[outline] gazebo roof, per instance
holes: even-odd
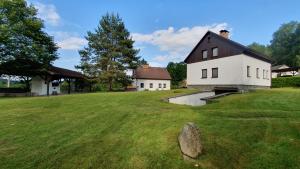
[[[49,75],[54,76],[60,78],[69,78],[84,79],[85,77],[82,73],[75,71],[63,68],[52,66],[50,66],[49,70],[47,72]]]
[[[25,60],[19,59],[16,61],[12,61],[4,63],[0,65],[0,74],[14,75],[17,76],[39,76],[48,75],[53,77],[54,78],[67,78],[84,79],[85,77],[82,73],[75,71],[63,68],[57,67],[51,65],[46,68],[42,68],[43,66],[39,63],[34,62],[29,60]]]
[[[280,69],[272,70],[272,72],[284,72],[295,71],[299,71],[300,69],[300,67],[290,67],[288,68]]]

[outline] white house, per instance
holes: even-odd
[[[148,65],[142,65],[144,66],[139,67],[133,71],[133,87],[135,87],[137,91],[142,91],[147,90],[151,91],[160,90],[170,90],[171,86],[171,79],[170,75],[166,69],[165,68],[155,67],[151,67]]]
[[[213,90],[217,87],[221,87],[225,88],[228,87],[235,88],[239,90],[246,90],[258,88],[269,88],[271,85],[271,61],[266,57],[259,53],[229,39],[229,32],[225,30],[221,30],[219,35],[210,31],[208,31],[196,46],[187,57],[184,62],[187,63],[187,86],[199,88],[206,90]]]
[[[282,77],[287,76],[296,76],[300,73],[298,73],[299,69],[298,67],[294,67],[292,68],[286,65],[277,65],[275,66],[274,66],[270,69],[272,69],[272,78]]]

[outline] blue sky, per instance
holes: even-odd
[[[79,64],[80,59],[78,50],[83,48],[87,43],[84,37],[87,31],[92,30],[96,28],[101,17],[108,12],[119,13],[128,29],[131,33],[134,40],[136,40],[135,47],[140,49],[139,55],[148,61],[152,66],[165,66],[170,61],[183,61],[186,56],[201,38],[208,29],[216,32],[222,29],[228,29],[231,33],[231,39],[243,44],[247,45],[253,42],[257,42],[263,44],[268,44],[272,38],[273,32],[277,30],[281,24],[286,23],[293,20],[300,21],[300,0],[250,0],[246,1],[234,0],[229,0],[225,1],[219,0],[177,0],[135,0],[90,0],[88,1],[76,0],[69,1],[65,0],[29,0],[28,3],[33,3],[39,11],[39,15],[45,22],[45,31],[52,35],[59,46],[59,59],[53,64],[65,68],[74,69],[74,65]]]

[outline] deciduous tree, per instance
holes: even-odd
[[[32,65],[26,65],[32,63],[37,63],[33,67],[39,66],[36,71],[46,68],[55,60],[57,59],[57,47],[53,40],[53,38],[43,31],[44,26],[42,20],[37,17],[37,11],[32,5],[28,6],[25,0],[1,0],[0,3],[0,72],[1,70],[1,66],[9,63],[9,67],[16,72],[25,72],[32,71]],[[23,63],[19,63],[20,60]],[[2,70],[4,71],[4,67]]]
[[[178,63],[170,62],[169,62],[167,66],[167,69],[170,74],[171,78],[172,78],[171,82],[173,86],[178,86],[180,82],[181,82],[186,79],[186,71],[187,67],[185,63],[183,62]]]
[[[282,25],[273,35],[273,39],[270,46],[272,50],[272,54],[273,58],[276,62],[276,64],[286,64],[290,66],[299,66],[300,60],[300,23],[295,21],[293,21]]]
[[[270,58],[271,58],[272,52],[269,46],[267,45],[263,45],[255,42],[247,46],[250,48]]]

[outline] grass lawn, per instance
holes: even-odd
[[[183,161],[177,142],[177,136],[185,123],[191,121],[196,122],[201,129],[203,136],[204,154],[197,160],[202,168],[219,168],[223,169],[242,168],[268,169],[275,168],[300,168],[300,89],[272,89],[237,95],[233,95],[219,99],[219,102],[200,107],[194,107],[170,104],[160,100],[164,98],[188,91],[142,92],[120,93],[102,93],[49,97],[19,98],[0,98],[0,168],[6,169],[35,168],[147,168],[151,169],[158,168],[166,169],[189,168],[196,168],[193,163],[187,163]]]

